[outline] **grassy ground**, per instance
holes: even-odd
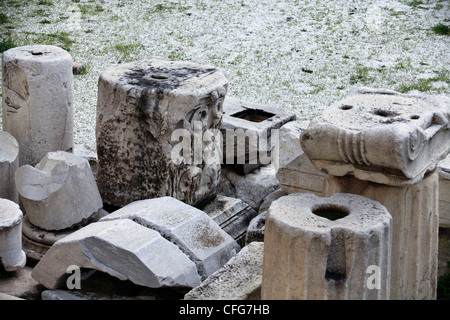
[[[219,66],[226,70],[230,81],[229,94],[251,101],[275,105],[295,112],[299,120],[312,118],[334,101],[343,97],[354,87],[365,86],[393,89],[402,92],[419,91],[431,94],[449,94],[450,66],[450,2],[446,0],[403,1],[383,0],[302,0],[230,0],[224,1],[202,0],[142,1],[120,0],[99,1],[87,0],[1,0],[0,5],[0,53],[11,47],[32,44],[53,44],[68,50],[75,61],[86,65],[86,71],[74,77],[75,144],[94,138],[98,76],[109,66],[140,59],[157,58],[172,60],[184,60]]]

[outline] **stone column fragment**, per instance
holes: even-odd
[[[196,265],[199,273],[203,279],[219,269],[230,259],[236,255],[236,251],[240,248],[230,235],[220,228],[218,224],[204,212],[171,197],[163,197],[159,198],[136,201],[100,219],[100,221],[107,221],[119,219],[130,219],[148,228],[158,231],[162,236],[178,246]]]
[[[20,146],[19,155],[19,165],[35,165],[49,152],[58,150],[71,151],[73,147],[73,109],[72,58],[68,52],[56,46],[35,45],[13,48],[3,53],[2,62],[2,87],[3,129],[13,135],[17,140]]]
[[[270,207],[266,219],[263,264],[262,299],[300,300],[307,299],[329,300],[358,299],[371,300],[389,299],[390,281],[391,217],[384,206],[365,197],[348,194],[336,194],[328,198],[318,197],[314,194],[294,193],[276,200]],[[376,269],[378,279],[372,279],[371,276]]]
[[[121,219],[114,221],[94,222],[56,242],[43,257],[33,270],[31,276],[37,281],[49,289],[54,289],[64,287],[67,276],[67,267],[74,266],[101,271],[122,280],[129,280],[136,284],[153,288],[173,286],[177,287],[195,287],[201,283],[194,263],[173,244],[166,240],[157,232],[144,227],[128,219]]]
[[[28,220],[34,225],[45,230],[60,230],[72,227],[86,220],[104,206],[93,175],[87,160],[81,157],[62,151],[48,153],[35,167],[27,165],[21,166],[16,173],[16,183]]]
[[[0,131],[0,198],[8,199],[17,203],[18,203],[19,199],[18,194],[15,183],[14,176],[15,172],[19,166],[19,146],[17,140],[9,133],[5,131]]]
[[[443,96],[401,94],[390,90],[362,88],[330,106],[319,116],[311,121],[307,129],[302,133],[300,141],[302,148],[316,168],[326,174],[324,196],[328,196],[335,192],[349,192],[364,195],[383,204],[393,216],[393,237],[391,299],[432,299],[436,298],[437,260],[439,183],[435,172],[439,162],[447,156],[450,150],[450,98]]]
[[[0,199],[0,263],[6,271],[14,271],[25,266],[26,262],[26,256],[22,248],[22,221],[23,215],[18,204],[7,199]]]
[[[124,206],[134,201],[165,196],[170,196],[192,205],[201,203],[214,196],[219,181],[221,160],[219,127],[222,120],[222,106],[227,89],[228,81],[222,71],[217,68],[185,62],[176,62],[153,60],[145,60],[120,65],[108,69],[102,73],[99,79],[96,130],[97,153],[99,165],[97,179],[100,191],[105,202],[117,206]]]

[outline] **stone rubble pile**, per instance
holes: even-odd
[[[224,71],[216,67],[184,62],[142,60],[108,68],[99,76],[96,127],[96,139],[73,147],[72,75],[80,70],[66,51],[52,46],[28,46],[8,50],[3,55],[3,129],[0,133],[0,272],[16,275],[19,279],[0,282],[0,299],[12,299],[39,295],[38,299],[155,299],[175,296],[185,300],[334,299],[435,299],[437,276],[449,271],[447,263],[450,255],[450,161],[450,103],[448,98],[401,94],[387,90],[362,88],[332,105],[312,121],[296,121],[295,115],[272,106],[248,102],[227,96],[228,80]],[[73,278],[68,270],[80,270],[81,287],[90,287],[86,291],[69,288],[69,280]],[[111,284],[117,281],[133,289],[137,296],[119,293]],[[376,290],[369,283],[372,268],[377,268],[382,281],[376,281]],[[111,286],[113,292],[106,295],[98,289]]]

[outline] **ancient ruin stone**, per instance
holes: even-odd
[[[60,230],[72,227],[86,220],[104,206],[88,161],[81,157],[62,151],[48,153],[35,167],[29,165],[21,166],[16,173],[16,184],[28,219],[32,224],[45,230]]]
[[[262,299],[298,299],[339,300],[343,299],[358,300],[362,299],[367,300],[389,299],[390,285],[391,235],[391,216],[384,206],[377,202],[361,196],[349,194],[336,194],[328,198],[319,197],[313,194],[295,193],[280,198],[270,205],[266,219],[262,287]],[[370,277],[373,273],[373,265],[377,268],[379,279],[374,283]],[[376,290],[368,284],[377,286]]]
[[[0,198],[7,199],[18,203],[19,199],[18,194],[15,183],[14,175],[19,166],[19,146],[17,140],[9,133],[5,131],[0,131]]]
[[[199,273],[203,279],[210,275],[221,267],[236,254],[236,242],[224,231],[204,212],[171,197],[163,197],[159,198],[136,201],[104,217],[99,221],[107,221],[119,219],[130,219],[148,228],[158,231],[161,235],[175,244],[194,262],[197,267]]]
[[[268,166],[263,166],[245,175],[238,174],[236,171],[231,168],[222,168],[220,183],[218,189],[218,193],[225,196],[240,199],[252,207],[258,213],[260,205],[269,194],[279,189],[279,182],[275,175],[275,169],[273,165]]]
[[[12,48],[4,52],[2,58],[2,95],[3,117],[3,129],[13,135],[19,143],[19,165],[35,165],[50,151],[71,151],[73,147],[73,117],[72,58],[68,52],[56,46],[38,45]]]
[[[228,82],[223,72],[217,68],[185,62],[173,62],[154,60],[145,60],[112,67],[102,73],[99,80],[96,131],[97,150],[99,163],[98,176],[99,189],[105,202],[117,206],[123,206],[134,201],[165,196],[171,196],[188,204],[198,204],[215,195],[217,185],[219,181],[221,156],[217,138],[222,117],[222,107]],[[179,146],[186,146],[185,150]]]
[[[206,279],[197,287],[188,292],[185,296],[185,300],[261,300],[261,290],[264,244],[255,242],[246,246],[234,257],[221,268]]]
[[[296,119],[295,114],[272,106],[242,101],[228,96],[225,100],[223,108],[224,113],[221,127],[223,146],[222,151],[224,164],[228,165],[240,174],[245,174],[249,173],[263,165],[268,165],[274,162],[273,158],[278,156],[278,152],[272,149],[278,146],[278,134],[272,138],[272,129],[278,130],[284,124]]]
[[[142,226],[128,219],[121,219],[112,221],[105,221],[92,223],[60,240],[54,244],[32,271],[32,277],[48,289],[55,289],[64,287],[68,275],[67,268],[73,265],[81,268],[98,270],[122,280],[129,280],[135,284],[155,288],[172,286],[181,287],[194,287],[200,285],[200,278],[194,263],[175,245],[163,238],[158,232]]]
[[[22,249],[22,222],[23,214],[19,207],[19,205],[7,199],[0,199],[0,265],[7,271],[14,271],[25,266],[26,262],[26,256]]]
[[[414,95],[402,94],[388,90],[363,88],[333,104],[318,117],[312,120],[307,129],[301,134],[301,147],[317,169],[335,176],[342,176],[351,173],[361,180],[367,180],[383,184],[398,185],[417,182],[429,171],[433,170],[439,161],[446,157],[450,149],[450,132],[449,128],[450,110],[450,99],[442,96]]]
[[[391,273],[391,287],[390,298],[395,300],[428,299],[434,300],[436,298],[437,278],[438,232],[439,232],[438,193],[439,182],[436,170],[426,175],[423,179],[411,185],[399,186],[392,186],[380,184],[369,181],[363,181],[351,176],[337,177],[326,175],[324,185],[324,196],[328,196],[339,192],[343,192],[362,195],[383,204],[392,216],[392,246]]]
[[[217,195],[216,199],[201,209],[205,212],[226,232],[242,247],[245,243],[245,238],[248,226],[250,222],[258,213],[246,203],[239,199],[228,197],[221,195]]]

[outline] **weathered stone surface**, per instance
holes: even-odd
[[[266,220],[262,286],[262,299],[389,299],[390,282],[391,236],[391,216],[384,206],[365,197],[349,194],[336,194],[328,198],[318,197],[314,194],[296,193],[277,199],[269,208]],[[368,288],[369,275],[374,271],[367,272],[372,265],[379,267],[380,288],[376,290]],[[328,214],[337,214],[334,218]]]
[[[264,242],[265,221],[267,213],[267,211],[262,211],[264,212],[259,213],[256,217],[252,219],[248,227],[246,237],[246,244],[248,244],[252,242]]]
[[[22,166],[17,170],[15,179],[18,191],[28,219],[32,224],[45,230],[60,230],[72,227],[87,219],[104,206],[88,161],[81,157],[62,151],[48,153],[35,167],[28,165]]]
[[[254,171],[245,175],[240,175],[233,170],[228,168],[222,168],[221,173],[221,180],[217,191],[218,193],[226,196],[240,199],[251,206],[254,210],[258,212],[260,206],[268,195],[280,188],[279,182],[275,175],[275,170],[274,166],[262,166]]]
[[[306,154],[302,153],[296,158],[285,166],[280,167],[276,175],[276,177],[279,181],[281,189],[288,193],[299,193],[297,192],[313,193],[319,196],[323,196],[324,180],[325,174],[316,169]]]
[[[101,219],[100,221],[109,221],[119,219],[130,219],[148,228],[158,231],[162,236],[178,246],[195,264],[201,277],[205,278],[217,270],[236,254],[236,243],[231,236],[224,231],[204,212],[171,197],[163,197],[136,201],[116,211]]]
[[[290,121],[285,124],[280,128],[279,133],[279,156],[278,167],[275,168],[278,173],[278,169],[286,166],[300,155],[304,153],[300,145],[300,138],[301,134],[308,126],[310,121]]]
[[[221,161],[219,129],[222,118],[222,106],[227,89],[228,81],[221,69],[185,62],[174,62],[154,60],[146,60],[123,64],[110,68],[102,73],[99,80],[96,131],[97,150],[99,163],[98,176],[97,180],[102,197],[106,203],[117,206],[123,206],[134,201],[165,196],[171,196],[188,204],[197,204],[215,195],[216,189],[219,182]]]
[[[392,248],[391,271],[391,286],[390,299],[403,300],[409,299],[416,300],[429,299],[434,300],[436,296],[437,275],[438,237],[439,222],[438,205],[438,174],[435,170],[425,176],[425,178],[414,184],[399,187],[384,185],[368,181],[362,181],[352,176],[336,177],[326,174],[324,191],[325,197],[340,192],[363,195],[384,205],[392,216]]]
[[[87,141],[80,145],[76,145],[74,148],[73,154],[84,158],[89,162],[92,172],[95,178],[97,176],[98,164],[98,159],[96,147],[96,143],[95,139]]]
[[[68,52],[56,46],[36,45],[12,48],[4,52],[2,58],[2,95],[3,117],[3,129],[13,135],[19,143],[19,166],[28,164],[33,166],[41,160],[48,152],[60,150],[71,151],[73,147],[73,125],[72,58]]]
[[[261,300],[261,289],[263,262],[263,253],[264,247],[263,243],[254,242],[243,248],[239,253],[220,269],[211,275],[206,279],[197,287],[188,292],[185,296],[185,300]]]
[[[274,148],[278,142],[278,133],[272,138],[272,130],[276,130],[286,123],[296,119],[295,114],[272,106],[242,101],[236,98],[231,97],[227,97],[224,102],[223,111],[224,111],[223,120],[220,128],[222,133],[223,140],[223,147],[222,151],[224,164],[232,165],[232,168],[241,174],[245,174],[249,173],[262,165],[268,165],[272,163],[272,157],[277,155],[278,152],[274,152]],[[236,144],[233,137],[237,137]],[[248,136],[248,140],[244,139]]]
[[[272,202],[278,199],[283,196],[287,195],[288,193],[281,189],[281,188],[279,189],[274,191],[266,196],[263,202],[260,206],[259,209],[259,213],[261,213],[268,210]]]
[[[450,149],[450,132],[449,128],[450,108],[450,98],[442,96],[414,95],[402,94],[387,90],[362,88],[330,106],[319,116],[312,121],[301,137],[301,147],[317,169],[335,176],[343,176],[351,173],[359,179],[390,185],[412,184],[423,178],[426,173],[436,168],[437,162],[446,157]]]
[[[242,247],[245,243],[245,238],[248,226],[250,222],[258,213],[246,203],[239,199],[228,197],[221,195],[217,195],[213,202],[212,202],[201,209],[208,214],[222,229],[226,232]]]
[[[438,164],[439,180],[439,223],[440,227],[450,228],[450,156],[448,156]]]
[[[108,214],[105,210],[101,209],[95,213],[87,220],[83,221],[83,223],[74,227],[56,231],[57,230],[50,231],[39,228],[29,222],[27,215],[24,216],[22,223],[22,247],[28,258],[37,261],[41,260],[45,254],[55,242],[80,229],[90,223],[97,221]]]
[[[67,268],[72,265],[82,268],[98,270],[122,280],[129,280],[136,284],[153,288],[171,286],[194,287],[199,285],[200,279],[194,263],[175,245],[163,238],[158,232],[142,226],[128,219],[120,219],[112,221],[104,221],[92,223],[60,240],[55,243],[36,266],[33,270],[32,277],[48,289],[56,289],[65,286],[64,282],[67,277]]]
[[[18,193],[16,187],[14,177],[15,172],[19,166],[19,146],[17,140],[9,133],[5,131],[0,131],[0,198],[7,199],[18,203],[19,199]]]
[[[22,222],[23,214],[19,207],[19,205],[7,199],[0,199],[0,263],[6,271],[14,271],[25,266],[26,262],[26,256],[22,248],[22,243],[21,239],[22,231]]]

